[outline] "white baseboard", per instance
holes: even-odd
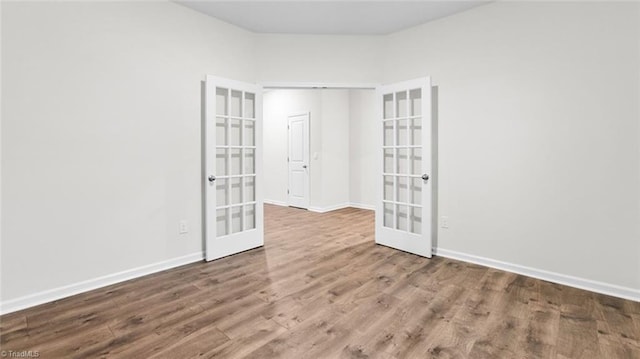
[[[0,314],[6,314],[74,295],[136,278],[203,260],[204,256],[202,252],[198,252],[187,255],[155,263],[119,272],[56,288],[1,302],[0,303]]]
[[[184,265],[203,260],[203,252],[198,252],[187,255],[92,279],[6,301],[0,303],[0,314],[6,314],[92,290]],[[603,294],[640,302],[640,290],[572,276],[524,266],[440,248],[434,248],[434,255],[464,261],[561,284]],[[324,212],[341,208],[356,207],[352,204],[345,204],[336,206],[321,208]]]
[[[271,200],[265,199],[262,201],[266,204],[269,204],[281,206],[287,206],[289,205],[285,202],[275,200]]]
[[[349,207],[349,203],[341,203],[343,204],[339,204],[323,207],[319,207],[311,206],[307,209],[310,211],[320,213],[324,213]]]
[[[345,208],[350,207],[361,209],[370,210],[375,210],[375,206],[371,205],[353,202],[348,202],[350,203],[346,203],[324,207],[311,206],[307,209],[310,211],[320,213],[325,213],[331,211]],[[285,202],[274,200],[265,199],[262,201],[266,204],[269,204],[281,206],[287,206],[289,205]]]
[[[350,205],[348,206],[355,208],[369,210],[374,210],[376,209],[374,205],[371,205],[359,203],[352,202],[348,204]]]
[[[548,271],[496,260],[440,248],[433,248],[434,255],[435,255],[481,265],[531,277],[564,285],[603,294],[640,302],[640,290],[577,277]]]

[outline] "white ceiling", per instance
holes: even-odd
[[[176,1],[177,3],[227,22],[257,33],[329,34],[344,35],[376,35],[387,34],[460,12],[489,2],[491,1],[462,1],[450,0],[448,1]]]

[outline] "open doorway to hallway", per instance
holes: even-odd
[[[380,139],[376,131],[376,111],[375,90],[371,89],[266,89],[263,96],[264,142],[264,203],[302,208],[321,213],[348,207],[374,210],[376,195],[375,185],[376,155]],[[302,184],[297,181],[308,181],[307,205],[302,205],[292,194],[299,196]],[[300,123],[303,115],[308,115],[308,143],[303,130]],[[299,160],[297,151],[306,150],[308,154],[308,163],[303,157],[299,167],[291,164]]]

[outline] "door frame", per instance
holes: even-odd
[[[291,206],[290,196],[291,182],[290,174],[291,174],[290,166],[291,148],[291,138],[290,119],[291,117],[306,116],[307,123],[305,136],[306,138],[306,151],[307,173],[305,186],[306,198],[306,207],[300,207],[308,210],[310,205],[310,188],[311,168],[310,164],[311,160],[310,131],[311,133],[310,115],[310,111],[306,111],[304,112],[295,113],[287,115],[287,186],[287,206]]]
[[[336,83],[314,82],[279,82],[263,82],[257,83],[264,89],[355,89],[353,90],[362,89],[368,89],[373,90],[382,85],[377,83]]]

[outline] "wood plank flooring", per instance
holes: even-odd
[[[266,238],[264,247],[209,263],[197,263],[104,288],[0,317],[1,350],[37,350],[42,358],[385,358],[640,358],[640,304],[462,262],[437,257],[427,259],[374,244],[373,213],[365,210],[347,209],[321,214],[295,209],[267,205],[265,209]]]

